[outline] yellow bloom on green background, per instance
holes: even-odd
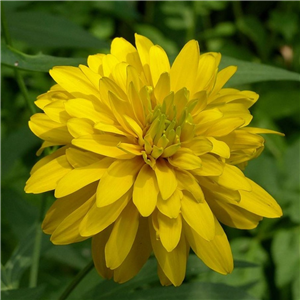
[[[164,50],[145,37],[136,34],[136,48],[122,38],[114,38],[110,54],[96,54],[88,57],[88,66],[70,67],[55,67],[49,72],[56,83],[48,92],[38,97],[36,104],[43,112],[32,116],[29,124],[31,131],[44,141],[38,155],[47,147],[60,146],[58,150],[40,160],[33,168],[24,190],[28,193],[41,193],[54,190],[57,199],[47,213],[43,223],[44,232],[51,235],[51,242],[61,245],[82,241],[92,237],[92,252],[95,265],[100,275],[122,283],[136,275],[153,252],[158,262],[158,275],[163,285],[180,285],[185,277],[186,264],[190,248],[208,267],[222,274],[229,274],[234,267],[229,243],[220,223],[240,229],[254,229],[263,217],[276,218],[282,215],[281,209],[274,199],[258,185],[244,176],[242,171],[249,160],[257,157],[264,149],[264,140],[259,134],[277,132],[248,126],[252,118],[249,109],[258,99],[258,95],[251,91],[242,91],[223,87],[236,71],[234,65],[218,71],[221,55],[217,53],[200,54],[197,41],[193,40],[186,44],[171,66]]]

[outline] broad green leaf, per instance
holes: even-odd
[[[96,299],[101,293],[101,299],[117,299],[121,299],[120,295],[130,292],[146,284],[159,283],[157,272],[157,262],[153,257],[148,259],[147,263],[145,264],[141,270],[134,278],[127,282],[122,284],[118,284],[112,280],[109,281],[105,280],[99,284],[95,288],[91,290],[85,295],[85,299]]]
[[[189,283],[183,284],[179,287],[154,287],[149,289],[143,290],[139,290],[132,293],[124,294],[122,296],[122,300],[183,300],[226,300],[255,300],[256,298],[250,295],[241,289],[231,286],[223,284],[212,283],[208,282],[191,282]],[[111,298],[102,298],[101,296],[101,300],[108,299],[113,299]]]
[[[260,94],[260,100],[256,103],[255,107],[254,116],[256,111],[261,111],[267,114],[269,118],[271,118],[274,120],[280,119],[285,117],[289,118],[290,116],[294,115],[298,117],[300,113],[299,90],[299,88],[291,87],[290,86],[286,88],[278,88],[274,87],[268,91]],[[284,98],[284,103],[282,102]],[[272,109],[269,108],[272,107]]]
[[[139,273],[131,280],[121,285],[111,280],[101,282],[97,287],[90,291],[84,297],[88,299],[93,299],[101,294],[101,299],[128,299],[132,299],[141,299],[138,297],[143,297],[148,294],[148,291],[152,290],[154,285],[159,285],[159,281],[157,273],[157,264],[156,260],[152,256],[148,261]],[[202,274],[208,272],[214,272],[204,265],[204,263],[195,255],[191,254],[188,261],[186,277],[190,278],[196,275]],[[256,267],[256,265],[252,263],[244,261],[235,261],[235,268],[248,268]],[[150,286],[151,284],[151,288],[143,291],[143,295],[138,292],[137,297],[139,298],[135,298],[135,290],[139,290],[141,286]],[[155,298],[158,296],[155,294],[148,299],[173,299],[171,298]],[[161,287],[159,289],[163,290],[165,288]]]
[[[24,272],[31,264],[32,260],[32,256],[36,232],[37,228],[36,224],[32,224],[34,225],[26,232],[24,234],[23,238],[20,242],[18,246],[14,251],[12,255],[5,265],[4,268],[6,274],[7,286],[12,289],[18,288],[20,279]],[[47,236],[43,235],[41,252],[43,252],[51,245]]]
[[[18,240],[22,239],[24,235],[24,228],[29,228],[32,224],[32,220],[36,220],[38,215],[38,211],[37,207],[33,206],[29,201],[26,201],[24,192],[19,192],[12,188],[8,188],[4,187],[2,190],[2,202],[1,200],[2,216],[3,220],[7,220],[13,232],[10,231],[10,235],[12,233],[16,236]],[[10,238],[6,235],[6,231],[2,231],[2,237]]]
[[[58,247],[56,246],[51,247],[44,255],[45,259],[52,259],[57,261],[65,265],[67,265],[73,267],[77,269],[83,269],[86,265],[88,261],[84,259],[79,250],[80,249],[75,249],[70,245],[62,245]]]
[[[256,239],[250,238],[240,237],[230,241],[234,259],[235,257],[239,261],[234,263],[235,267],[232,273],[226,276],[212,271],[200,274],[198,277],[194,276],[193,281],[198,281],[202,282],[205,281],[213,283],[224,284],[237,287],[252,294],[260,300],[266,292],[267,287],[263,267],[268,257],[264,249]],[[248,261],[250,267],[246,267]],[[257,265],[254,267],[253,261]],[[245,266],[240,268],[239,266]]]
[[[196,255],[192,254],[190,254],[188,260],[186,273],[186,277],[198,275],[208,272],[212,272]],[[238,269],[251,268],[258,267],[258,265],[251,262],[240,260],[235,260],[234,263],[234,269]]]
[[[2,291],[1,296],[2,296],[2,300],[40,300],[44,292],[45,288],[44,286],[38,286],[40,287],[32,288],[28,288],[16,289],[12,290]]]
[[[5,176],[11,169],[14,165],[18,159],[22,158],[28,150],[38,146],[41,143],[39,138],[32,134],[27,125],[15,131],[8,136],[2,139],[2,154],[5,158],[2,162],[2,176],[6,177]],[[19,146],[22,145],[22,147]]]
[[[275,273],[275,279],[278,287],[282,287],[291,282],[296,275],[299,271],[300,258],[299,255],[299,240],[300,232],[299,227],[294,227],[296,228],[283,229],[275,233],[275,234],[271,249],[274,260],[276,266]]]
[[[52,67],[57,66],[77,66],[80,64],[86,64],[86,58],[70,58],[56,57],[42,54],[32,55],[28,55],[24,53],[20,52],[13,48],[2,43],[1,48],[1,63],[7,66],[23,70],[30,71],[48,72]]]
[[[283,69],[258,63],[248,62],[225,56],[222,56],[220,65],[220,69],[224,68],[231,65],[237,66],[237,71],[226,86],[235,87],[236,85],[247,84],[256,82],[267,81],[287,80],[294,81],[300,81],[300,74],[293,72],[288,71]]]
[[[78,25],[72,22],[72,21],[60,16],[52,15],[43,11],[12,11],[8,13],[6,18],[9,31],[13,40],[15,39],[23,41],[33,47],[57,47],[61,48],[65,47],[76,48],[107,48],[107,43],[95,37]]]

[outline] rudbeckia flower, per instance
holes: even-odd
[[[233,268],[233,259],[229,243],[220,223],[239,229],[251,229],[256,227],[263,217],[276,218],[282,215],[281,209],[274,199],[262,188],[244,175],[242,171],[248,161],[258,156],[264,148],[264,139],[259,134],[277,132],[248,126],[252,118],[249,109],[258,99],[257,93],[222,87],[238,69],[233,65],[219,71],[218,66],[222,56],[218,53],[207,53],[200,55],[198,43],[194,40],[187,42],[171,66],[164,50],[145,37],[135,34],[135,47],[122,38],[116,38],[112,41],[110,54],[96,54],[88,57],[87,66],[72,67],[58,66],[49,71],[56,83],[48,92],[38,97],[35,103],[43,112],[32,116],[29,123],[31,131],[44,141],[38,154],[48,147],[54,147],[55,151],[41,159],[34,166],[25,188],[26,193],[42,193],[53,190],[56,200],[46,214],[42,227],[44,232],[51,235],[51,241],[59,246],[92,238],[92,254],[95,266],[100,275],[122,283],[136,275],[153,252],[158,264],[158,275],[162,285],[180,285],[184,279],[187,261],[190,249],[210,268],[222,274],[229,274]]]

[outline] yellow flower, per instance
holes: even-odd
[[[258,133],[277,133],[270,130],[247,127],[252,118],[248,108],[258,100],[258,95],[251,91],[242,91],[223,87],[237,69],[233,65],[218,72],[218,67],[221,57],[219,53],[200,54],[197,41],[193,40],[186,44],[171,66],[164,50],[142,35],[136,35],[136,48],[122,38],[114,38],[110,54],[96,54],[88,57],[88,66],[70,67],[55,67],[49,72],[57,84],[46,93],[38,97],[36,104],[44,112],[33,115],[29,123],[30,129],[44,141],[38,155],[47,147],[60,146],[58,150],[40,160],[33,168],[24,190],[28,193],[41,193],[54,190],[57,199],[47,213],[43,225],[44,232],[51,235],[52,243],[62,245],[81,241],[92,237],[92,253],[95,265],[100,275],[122,283],[136,275],[153,251],[158,263],[158,274],[162,285],[180,285],[185,277],[186,262],[191,248],[208,267],[222,274],[229,274],[234,267],[230,246],[219,221],[228,226],[243,229],[254,229],[263,217],[276,218],[283,215],[279,205],[266,191],[245,176],[241,170],[252,159],[258,156],[264,148],[264,140]]]

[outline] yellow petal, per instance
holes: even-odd
[[[216,75],[217,67],[217,60],[215,56],[211,53],[201,54],[199,61],[199,64],[197,72],[197,75],[194,80],[195,84],[194,85],[195,92],[196,92],[208,89],[211,83],[214,79]]]
[[[161,285],[164,286],[168,286],[172,285],[172,283],[165,274],[159,264],[157,266],[157,273],[159,277]]]
[[[143,159],[138,157],[134,159],[128,160],[120,160],[116,161],[108,168],[106,172],[103,176],[99,184],[97,191],[97,207],[103,207],[110,204],[114,202],[124,195],[132,186],[135,180],[137,174],[141,168],[143,164]]]
[[[217,200],[211,192],[210,194],[208,190],[205,194],[206,195],[206,199],[215,216],[216,216],[219,221],[228,226],[240,229],[251,229],[256,228],[258,224],[263,218],[235,205],[221,201]]]
[[[92,242],[92,255],[95,267],[97,271],[100,276],[107,279],[111,279],[113,275],[113,271],[106,267],[105,256],[104,249],[111,232],[112,226],[110,226],[101,232],[94,236],[93,235]]]
[[[154,94],[158,104],[162,104],[164,99],[170,94],[170,77],[169,73],[162,73],[157,82],[154,89]],[[166,110],[168,113],[168,108]]]
[[[159,234],[160,240],[164,248],[169,252],[173,251],[175,249],[179,242],[181,236],[182,224],[181,215],[180,215],[176,218],[170,218],[159,212],[158,212],[157,216],[158,220],[159,230]]]
[[[220,176],[223,172],[224,167],[224,163],[223,163],[215,157],[214,156],[209,154],[201,155],[202,167],[198,169],[191,170],[191,173],[198,176]]]
[[[78,168],[90,165],[98,161],[103,157],[97,154],[96,154],[79,149],[77,148],[71,147],[67,149],[66,148],[66,153],[67,159],[71,165],[75,168]]]
[[[73,169],[67,160],[66,155],[62,155],[52,160],[41,167],[33,173],[26,183],[25,190],[26,193],[32,193],[36,194],[41,193],[55,189],[59,180],[62,178]]]
[[[199,58],[200,55],[198,41],[192,40],[185,45],[176,58],[171,68],[170,74],[171,84],[171,89],[175,92],[179,90],[185,86],[188,90],[191,90],[193,86],[197,73]]]
[[[52,234],[61,222],[71,214],[82,205],[96,193],[97,184],[93,183],[83,188],[71,195],[61,198],[55,200],[55,201],[47,212],[42,224],[43,231],[47,234]]]
[[[138,91],[141,90],[132,82],[130,82],[128,88],[128,98],[130,102],[134,112],[135,118],[137,121],[141,126],[145,126],[145,113],[142,101]],[[129,70],[133,68],[128,68],[128,70]]]
[[[154,253],[157,260],[163,272],[172,283],[175,286],[179,286],[184,279],[186,270],[187,252],[187,247],[185,239],[181,238],[177,246],[173,251],[169,252],[165,249],[160,240],[156,240],[156,233],[151,223],[149,222],[151,242]]]
[[[142,216],[145,217],[150,215],[156,207],[157,199],[158,191],[159,193],[156,177],[154,172],[149,165],[145,164],[141,169],[135,181],[133,191],[133,202]]]
[[[178,188],[182,190],[186,190],[191,193],[197,202],[201,202],[205,201],[204,198],[204,196],[201,188],[196,180],[192,174],[186,171],[182,170],[176,170],[176,177],[178,181]]]
[[[215,236],[215,226],[214,217],[209,206],[205,201],[198,203],[194,200],[190,194],[183,192],[183,198],[181,202],[181,209],[182,215],[185,220],[199,235],[206,240],[212,240]]]
[[[160,46],[156,45],[150,48],[149,55],[150,71],[151,71],[153,86],[157,86],[156,85],[162,73],[165,73],[170,71],[170,66],[168,57],[166,53]]]
[[[150,54],[149,56],[150,49],[153,45],[153,43],[147,38],[141,35],[135,34],[135,42],[142,65],[144,70],[145,75],[149,84],[153,83],[152,82],[150,70]]]
[[[67,123],[67,127],[69,132],[74,138],[78,138],[82,136],[90,135],[95,133],[95,131],[93,127],[94,122],[89,119],[79,118],[70,118]]]
[[[143,131],[139,124],[133,119],[126,115],[123,116],[123,117],[125,120],[127,124],[130,128],[135,134],[139,139],[141,142],[143,139]]]
[[[213,96],[218,93],[221,89],[226,83],[234,74],[237,70],[237,67],[235,66],[229,66],[223,69],[217,74],[216,81],[213,91],[210,96]]]
[[[102,64],[103,58],[105,55],[106,54],[102,54],[98,53],[98,54],[88,56],[88,58],[87,62],[90,69],[94,72],[102,76],[103,76]]]
[[[128,139],[124,137],[107,134],[94,134],[92,135],[88,135],[72,140],[72,144],[82,149],[106,156],[119,159],[129,159],[134,157],[134,155],[126,153],[116,146],[121,142],[128,142]]]
[[[103,132],[112,133],[124,136],[130,136],[130,134],[125,131],[120,125],[112,124],[108,124],[101,122],[100,122],[96,124],[95,123],[94,128]]]
[[[201,159],[197,156],[190,150],[186,148],[182,148],[176,152],[173,156],[168,159],[170,163],[171,164],[176,167],[185,170],[191,170],[200,168],[202,166]]]
[[[37,136],[42,139],[47,141],[56,143],[59,145],[64,145],[70,143],[72,139],[72,137],[69,133],[65,124],[58,123],[51,120],[47,115],[40,113],[36,113],[38,114],[33,115],[30,120],[29,122],[29,126],[32,132]]]
[[[103,76],[108,78],[112,76],[111,75],[116,66],[120,61],[114,56],[110,54],[108,54],[104,56],[102,60]]]
[[[158,195],[157,206],[158,210],[165,215],[170,218],[177,218],[180,212],[181,208],[181,202],[182,196],[183,196],[181,191],[177,189],[169,199],[163,200],[160,194]]]
[[[228,158],[230,157],[230,149],[228,145],[225,142],[221,141],[218,140],[212,137],[207,137],[207,139],[211,142],[213,146],[212,150],[210,150],[210,152],[218,155],[221,157]]]
[[[89,119],[90,120],[96,123],[101,121],[101,114],[97,112],[92,102],[86,99],[76,98],[78,99],[72,99],[66,102],[65,105],[66,110],[72,117]]]
[[[136,136],[136,134],[124,119],[124,115],[134,118],[134,113],[131,106],[129,102],[125,101],[124,101],[119,98],[114,94],[110,92],[109,93],[109,99],[111,106],[113,112],[120,125],[122,126],[124,130],[131,134],[131,135]]]
[[[155,169],[154,169],[157,179],[158,185],[161,195],[163,199],[168,199],[173,194],[176,189],[177,185],[177,181],[173,170],[171,166],[168,165],[164,159],[160,159],[156,161]]]
[[[185,142],[184,142],[180,145],[185,148],[187,148],[194,152],[195,155],[199,156],[211,151],[213,149],[213,145],[209,138],[208,138],[200,136],[198,137],[196,137],[189,141]]]
[[[86,237],[94,235],[100,232],[106,228],[110,225],[115,221],[131,199],[131,191],[129,191],[120,198],[120,199],[113,203],[104,207],[98,208],[95,202],[93,205],[88,211],[80,224],[79,231],[81,236]]]
[[[123,283],[129,280],[135,276],[146,262],[151,254],[152,250],[150,239],[148,226],[148,222],[147,218],[140,218],[140,222],[137,234],[135,240],[129,253],[124,261],[118,268],[114,270],[114,280],[119,283]]]
[[[66,150],[68,147],[69,146],[65,146],[58,149],[49,155],[46,156],[42,158],[35,164],[31,170],[30,174],[32,174],[43,166],[45,165],[54,159],[65,154]]]
[[[84,65],[79,65],[79,67],[80,69],[90,82],[97,91],[99,88],[99,82],[101,77],[102,76],[97,73],[99,72],[94,72],[93,70],[88,67]]]
[[[184,232],[188,242],[195,253],[207,266],[217,272],[223,274],[227,274],[232,272],[233,268],[233,260],[231,251],[230,246],[225,233],[216,218],[214,218],[215,222],[216,234],[213,240],[207,241],[194,231],[189,225],[184,222]]]
[[[251,191],[252,188],[246,177],[244,175],[242,171],[236,167],[228,164],[225,164],[223,171],[223,173],[218,177],[214,177],[213,179],[220,185],[233,190],[240,190]]]
[[[82,97],[86,98],[87,97],[91,99],[95,99],[99,98],[99,93],[79,68],[75,67],[65,66],[57,66],[50,70],[49,72],[52,78],[63,88],[75,97],[82,98]]]
[[[109,167],[114,161],[112,158],[105,157],[105,158],[86,166],[74,169],[62,178],[58,183],[55,190],[55,197],[59,198],[70,194],[93,182],[98,181],[103,175]]]
[[[44,107],[43,109],[45,113],[49,118],[55,122],[63,124],[65,124],[70,117],[70,116],[65,110],[65,100],[57,100],[59,101],[52,102]]]
[[[117,219],[114,224],[111,234],[105,247],[106,266],[111,269],[115,269],[121,265],[130,251],[134,242],[137,232],[139,224],[139,215],[138,211],[132,203],[130,202]]]
[[[127,62],[129,64],[133,66],[141,73],[142,67],[139,56],[135,47],[123,38],[116,38],[112,41],[111,48],[111,54],[118,58],[119,61]]]
[[[284,134],[276,131],[267,129],[251,127],[248,127],[241,129],[251,133],[258,134],[275,134],[279,135],[284,136]]]
[[[207,125],[203,128],[207,127],[207,128],[203,134],[207,136],[219,137],[224,136],[230,133],[234,130],[240,127],[245,123],[244,119],[237,117],[233,117],[235,118],[223,118],[213,123],[214,124]]]
[[[282,216],[282,211],[280,207],[270,194],[265,191],[265,190],[250,179],[246,178],[251,187],[252,191],[247,191],[241,190],[239,191],[241,196],[240,206],[245,209],[251,212],[260,216],[271,218],[277,218]]]
[[[85,203],[75,210],[63,220],[55,230],[52,235],[50,240],[51,240],[53,244],[58,245],[64,245],[84,240],[88,237],[84,237],[79,234],[79,226],[82,220],[88,211],[95,201],[95,194],[89,199]]]
[[[118,146],[118,148],[123,150],[125,152],[129,154],[134,154],[132,155],[140,156],[142,155],[142,151],[144,151],[144,147],[140,146],[140,145],[124,143],[119,143]]]

